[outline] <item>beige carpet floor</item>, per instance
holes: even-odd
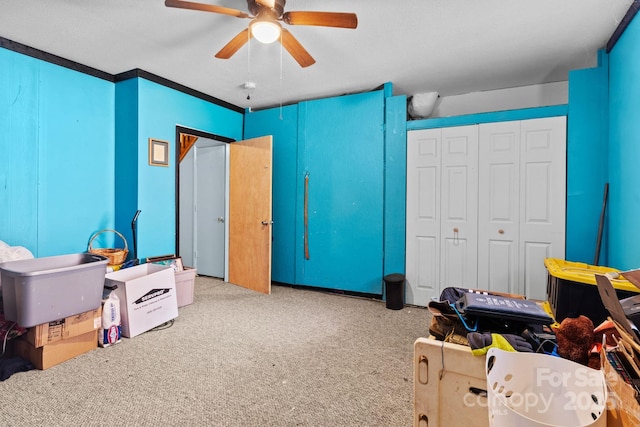
[[[392,426],[410,426],[412,422],[413,374],[412,370],[413,344],[417,338],[428,334],[429,315],[427,309],[408,306],[401,310],[389,310],[382,301],[286,286],[274,286],[271,295],[262,295],[212,278],[196,277],[194,304],[180,308],[178,317],[171,327],[151,331],[108,348],[99,348],[46,370],[18,373],[0,384],[1,403],[0,425],[7,426]]]

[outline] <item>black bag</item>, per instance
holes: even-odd
[[[428,308],[432,315],[432,322],[428,331],[439,340],[450,341],[449,336],[463,336],[465,341],[468,332],[478,332],[482,333],[489,332],[513,334],[521,335],[525,330],[541,331],[541,324],[532,325],[530,322],[489,316],[467,316],[457,309],[458,302],[468,293],[482,293],[487,294],[487,292],[455,287],[447,287],[441,292],[440,301],[432,301],[428,303]],[[455,337],[456,342],[461,340]]]

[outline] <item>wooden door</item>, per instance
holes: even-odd
[[[270,295],[271,287],[272,191],[272,136],[266,136],[247,140],[231,143],[229,158],[229,210],[228,221],[229,225],[228,272],[228,282]]]

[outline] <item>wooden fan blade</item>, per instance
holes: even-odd
[[[309,11],[291,11],[283,13],[282,20],[286,23],[292,25],[298,25],[321,26],[356,29],[358,24],[357,15],[353,13],[327,12]]]
[[[249,28],[246,28],[237,35],[222,48],[215,56],[216,58],[223,59],[228,59],[240,49],[243,45],[247,43],[250,38],[252,37],[250,33]]]
[[[288,30],[282,28],[280,41],[282,45],[303,68],[314,64],[315,60],[308,52]]]
[[[212,5],[194,2],[179,0],[165,0],[165,6],[168,7],[180,8],[194,10],[210,12],[228,15],[233,16],[240,18],[247,18],[250,16],[248,14],[239,10],[235,9]]]

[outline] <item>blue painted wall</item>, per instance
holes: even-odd
[[[406,107],[407,101],[405,96],[386,97],[385,104],[385,131],[384,154],[384,259],[384,275],[405,272],[406,209]]]
[[[40,73],[39,61],[0,48],[0,153],[0,227],[0,239],[11,245],[24,246],[37,254],[38,231],[37,222],[39,136],[37,115],[39,100],[38,82]]]
[[[295,284],[296,258],[295,254],[296,230],[295,214],[296,208],[296,198],[298,182],[297,164],[298,107],[297,104],[289,106],[245,113],[245,139],[268,135],[273,135],[273,186],[272,203],[273,209],[272,277],[273,281],[291,284]]]
[[[115,85],[116,100],[115,121],[115,156],[117,160],[115,164],[115,211],[116,215],[115,224],[115,229],[122,234],[129,243],[130,259],[134,257],[133,237],[130,223],[138,207],[138,164],[148,157],[139,158],[138,141],[138,124],[139,106],[138,83],[137,79],[130,79],[125,81],[119,82]],[[142,222],[139,217],[138,222]]]
[[[123,172],[116,175],[117,200],[123,197],[123,203],[117,201],[116,222],[119,231],[131,237],[131,221],[137,209],[142,210],[138,220],[138,257],[142,259],[152,256],[175,253],[176,228],[175,224],[176,144],[175,135],[177,125],[234,139],[242,139],[243,114],[142,78],[135,78],[117,83],[118,105],[128,104],[137,107],[137,114],[118,115],[118,129],[123,131],[117,143],[118,151],[117,168]],[[168,141],[170,145],[170,159],[168,167],[148,165],[148,143],[149,138]]]
[[[568,110],[568,105],[558,105],[556,106],[541,107],[513,110],[509,110],[457,116],[416,120],[407,122],[407,130],[427,129],[478,124],[483,123],[532,119],[566,115]]]
[[[608,224],[609,238],[608,253],[611,266],[625,270],[640,267],[640,252],[637,245],[640,240],[640,222],[638,218],[640,210],[640,119],[640,18],[637,14],[609,55],[609,166],[610,198]]]
[[[567,146],[567,210],[566,233],[567,239],[565,256],[567,260],[594,264],[597,245],[598,227],[604,199],[604,187],[608,179],[608,58],[602,50],[599,54],[599,65],[595,68],[572,71],[569,75],[569,104]],[[607,232],[604,228],[598,265],[608,265],[607,252]]]
[[[0,150],[3,154],[0,158],[0,239],[12,245],[24,246],[40,257],[85,251],[90,237],[96,230],[112,227],[114,222],[114,88],[113,83],[16,53],[8,50],[0,49]]]
[[[116,83],[4,49],[0,50],[0,153],[0,239],[11,245],[25,246],[38,257],[84,252],[92,235],[101,230],[114,228],[124,234],[132,251],[131,220],[137,209],[143,210],[138,222],[139,258],[175,252],[175,127],[179,125],[236,139],[242,138],[243,114],[143,79],[136,78]],[[148,138],[162,139],[170,143],[170,167],[148,166]],[[119,246],[123,243],[113,235],[104,235],[94,242],[94,247]]]

